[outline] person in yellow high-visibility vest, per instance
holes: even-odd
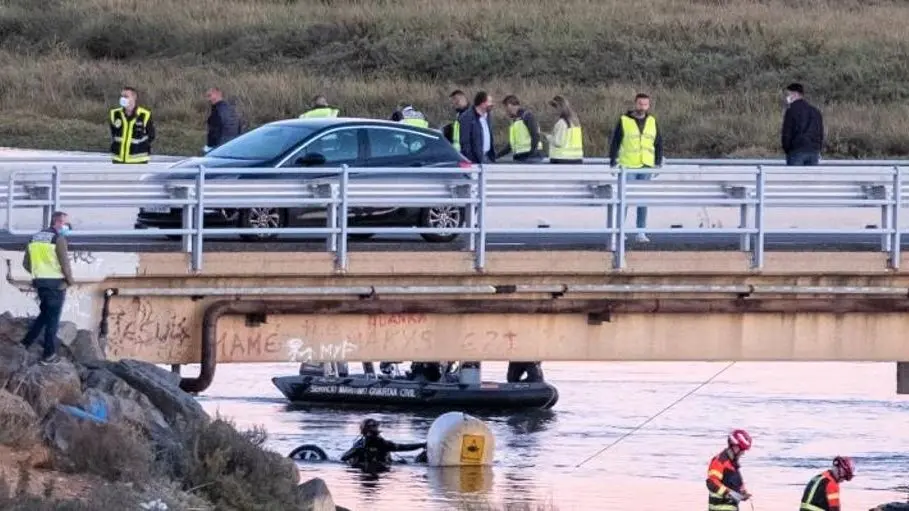
[[[327,98],[323,95],[318,95],[313,98],[313,105],[311,109],[301,115],[300,118],[314,118],[337,117],[339,116],[339,109],[332,106],[327,102]]]
[[[68,256],[68,249],[65,237],[70,230],[67,214],[57,211],[51,215],[51,226],[33,235],[26,248],[22,263],[24,269],[31,274],[32,282],[39,300],[39,313],[33,322],[21,343],[27,349],[34,343],[43,330],[44,336],[42,364],[52,364],[60,361],[57,352],[57,334],[66,294],[66,288],[73,285],[74,281]]]
[[[554,127],[552,135],[547,133],[546,137],[549,143],[549,163],[579,164],[583,162],[583,132],[577,116],[567,100],[561,96],[556,96],[550,101],[550,105],[558,112],[559,118]]]
[[[425,115],[411,105],[407,105],[403,108],[392,113],[391,120],[418,127],[425,128],[429,128],[430,125]]]
[[[504,98],[503,102],[507,115],[511,118],[512,123],[509,129],[509,143],[496,155],[498,159],[512,152],[514,162],[533,163],[542,161],[542,153],[543,147],[538,124],[534,115],[528,110],[522,107],[518,98],[512,94]]]
[[[614,169],[617,165],[624,169],[653,169],[661,166],[663,157],[663,142],[655,117],[649,113],[651,101],[647,94],[640,93],[635,96],[635,108],[621,116],[613,132],[609,153],[610,167]],[[636,216],[636,227],[643,230],[646,226],[647,207],[637,207]],[[637,180],[644,181],[652,179],[653,173],[629,173],[626,178],[633,181]],[[643,231],[636,234],[636,241],[645,243],[650,240]],[[627,217],[627,206],[622,218]]]
[[[119,98],[119,106],[110,110],[108,122],[110,128],[112,161],[116,164],[147,164],[150,159],[151,147],[156,137],[156,132],[150,109],[138,105],[138,93],[134,87],[124,87]]]

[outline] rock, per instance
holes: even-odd
[[[336,511],[336,506],[325,482],[320,478],[314,478],[297,486],[297,490],[301,504],[300,511]]]
[[[67,321],[62,321],[59,325],[57,336],[61,346],[65,346],[70,347],[78,335],[79,329],[74,323]]]
[[[39,418],[43,418],[58,403],[77,404],[81,398],[81,383],[78,372],[75,366],[64,358],[56,364],[44,366],[36,364],[24,367],[14,374],[7,385],[9,391],[24,398],[31,406]]]
[[[0,315],[0,341],[15,343],[20,342],[25,335],[29,327],[30,323],[29,318],[17,318],[7,311]]]
[[[13,375],[21,370],[28,363],[28,353],[25,348],[18,343],[0,342],[0,389],[4,388]]]
[[[104,360],[106,357],[100,345],[91,331],[87,330],[79,330],[69,348],[70,354],[74,361],[81,363],[85,363],[97,360]]]
[[[30,446],[38,437],[39,420],[34,411],[25,400],[4,390],[0,389],[0,444],[20,446]]]
[[[123,359],[117,362],[101,361],[86,364],[87,369],[106,369],[146,396],[153,405],[158,408],[170,426],[179,429],[185,426],[207,421],[209,417],[199,403],[190,395],[179,388],[179,376],[151,364],[134,360]]]

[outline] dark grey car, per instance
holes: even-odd
[[[321,181],[338,173],[289,175],[249,174],[217,175],[217,167],[236,168],[240,167],[285,169],[298,167],[315,168],[336,168],[345,164],[351,167],[420,167],[439,168],[440,172],[418,178],[435,180],[470,179],[469,175],[457,170],[445,173],[442,169],[470,169],[471,165],[444,137],[441,132],[389,121],[347,118],[318,118],[277,121],[256,128],[213,150],[203,157],[191,158],[180,162],[170,168],[206,167],[206,179],[230,179],[294,178]],[[401,207],[351,208],[348,221],[350,227],[370,226],[452,228],[463,227],[466,216],[466,209],[450,205],[425,208]],[[289,226],[326,226],[327,213],[324,207],[278,208],[261,207],[245,209],[217,209],[205,211],[204,222],[205,227],[254,227],[271,228]],[[181,228],[181,208],[141,208],[135,228]],[[415,175],[362,175],[352,172],[349,179],[414,179]],[[450,242],[458,235],[420,234],[425,240],[433,242]],[[185,179],[191,177],[184,174],[172,176],[157,174],[150,179]],[[269,239],[276,235],[243,235],[243,239]],[[350,236],[361,239],[370,238],[369,233]]]

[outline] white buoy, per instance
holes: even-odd
[[[448,412],[438,417],[432,424],[427,435],[427,461],[429,466],[436,467],[467,466],[488,466],[493,464],[495,448],[495,439],[491,430],[482,420],[461,412]]]

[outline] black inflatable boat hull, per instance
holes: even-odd
[[[490,409],[505,410],[528,409],[549,409],[557,403],[559,396],[556,388],[548,383],[497,383],[487,382],[477,385],[470,385],[455,383],[431,383],[400,379],[370,379],[354,377],[320,377],[296,375],[272,378],[273,383],[291,403],[311,405],[328,405],[385,406],[424,408],[429,407],[449,407],[461,409]]]

